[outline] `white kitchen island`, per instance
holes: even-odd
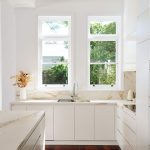
[[[43,111],[39,112],[32,111],[28,112],[22,111],[0,111],[0,149],[5,150],[43,150],[44,148],[44,137],[45,119],[45,114]]]

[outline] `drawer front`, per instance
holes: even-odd
[[[120,133],[121,132],[117,131],[116,136],[118,143],[121,149],[122,150],[133,150],[126,140],[124,138]]]
[[[136,136],[134,132],[125,124],[118,118],[117,119],[117,129],[122,135],[126,141],[130,144],[132,148],[136,150]]]
[[[21,150],[33,150],[36,145],[40,139],[41,140],[44,139],[43,135],[44,131],[43,132],[44,127],[43,129],[44,121],[44,119],[42,119],[42,120],[33,132],[29,138],[26,143]],[[41,145],[37,147],[41,147],[42,148],[38,150],[42,150],[43,148],[43,142],[41,141]]]
[[[53,140],[53,105],[39,105],[36,104],[32,105],[27,105],[27,110],[32,111],[45,111],[45,126],[46,130],[45,135],[45,140]]]
[[[127,110],[125,108],[121,107],[117,107],[117,117],[121,119],[120,120],[124,122],[135,134],[136,132],[136,119],[134,118],[130,115],[128,115],[130,114],[126,112]]]
[[[20,105],[14,104],[11,105],[11,110],[14,111],[26,111],[27,109],[26,105],[22,105],[18,104]]]

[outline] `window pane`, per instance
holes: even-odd
[[[98,65],[93,64],[91,65],[90,66],[90,84],[97,85],[97,84],[102,85],[114,85],[116,82],[116,66],[115,64],[111,65],[100,64]]]
[[[104,22],[100,21],[91,21],[90,24],[90,34],[116,34],[116,22],[110,21],[102,21]]]
[[[91,41],[90,44],[90,50],[91,48],[90,55],[90,61],[93,62],[115,62],[116,60],[116,42],[114,41]]]
[[[43,41],[42,44],[42,51],[43,63],[53,63],[68,62],[68,52],[69,48],[68,50],[69,46],[68,41]]]
[[[42,35],[44,36],[59,35],[68,35],[69,33],[69,25],[68,21],[54,21],[51,20],[47,21],[42,21]]]
[[[49,68],[48,65],[45,69],[45,67],[43,67],[42,74],[42,83],[45,84],[67,84],[68,82],[68,66],[63,64],[60,64],[56,65],[49,65]]]

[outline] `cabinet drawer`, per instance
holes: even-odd
[[[128,142],[134,150],[136,147],[136,134],[125,124],[118,118],[117,119],[117,129],[122,135],[127,142],[128,140]]]
[[[45,126],[46,130],[45,135],[45,140],[53,140],[53,105],[41,105],[36,104],[32,105],[27,105],[27,110],[32,111],[45,111]]]
[[[29,138],[21,150],[30,150],[34,149],[35,145],[36,147],[37,142],[43,138],[43,134],[42,136],[43,133],[41,133],[45,131],[42,130],[44,123],[44,119],[42,119],[42,120],[39,124],[31,134]],[[42,150],[43,146],[42,144],[44,143],[41,143],[40,147],[42,148],[38,150]]]
[[[131,111],[126,109],[128,108],[121,107],[117,107],[117,117],[121,119],[121,121],[123,121],[132,131],[136,133],[136,118],[131,115],[129,115],[131,114],[126,111]]]
[[[116,136],[118,143],[121,149],[122,150],[133,150],[126,140],[124,138],[120,133],[121,132],[117,131]]]
[[[27,108],[26,105],[22,105],[18,104],[20,105],[14,104],[11,105],[11,110],[14,111],[26,111]]]

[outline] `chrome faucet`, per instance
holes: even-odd
[[[78,97],[78,83],[76,83],[74,82],[72,91],[72,95],[71,96],[73,99]]]

